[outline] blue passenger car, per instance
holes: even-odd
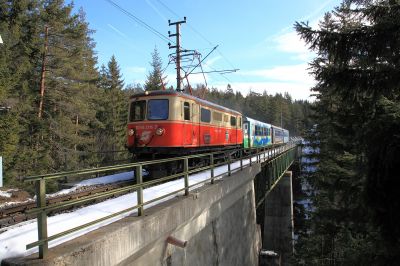
[[[287,143],[289,140],[289,131],[285,129],[275,126],[272,125],[272,143],[274,144]]]
[[[244,117],[243,124],[243,131],[244,129],[243,136],[244,138],[243,142],[244,148],[248,148],[263,147],[271,144],[271,126],[270,124],[255,120],[248,117]]]

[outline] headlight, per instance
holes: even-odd
[[[135,132],[134,129],[129,129],[128,131],[128,135],[131,136],[133,136]]]
[[[162,128],[157,128],[156,131],[156,135],[160,136],[163,135],[165,130]]]

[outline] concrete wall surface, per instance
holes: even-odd
[[[293,213],[292,177],[292,172],[288,171],[284,175],[271,192],[266,197],[264,228],[263,245],[263,249],[276,252],[279,255],[280,259],[279,265],[289,265],[292,264],[290,260],[293,254],[294,243],[293,242],[294,237]],[[278,265],[272,263],[271,265]]]
[[[5,261],[7,265],[154,265],[258,265],[258,254],[261,247],[261,240],[260,231],[256,224],[253,178],[261,171],[259,163],[215,182],[213,185],[209,184],[191,192],[188,197],[180,196],[145,210],[145,216],[138,217],[134,216],[125,218],[56,247],[50,249],[49,259],[39,261],[36,254],[26,258],[19,258]],[[166,239],[171,236],[187,242],[186,248],[181,248],[167,243]]]

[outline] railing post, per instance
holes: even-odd
[[[241,150],[240,153],[240,169],[243,170],[243,150]]]
[[[188,163],[188,158],[184,158],[184,180],[185,192],[185,196],[188,196],[189,194],[189,187],[188,174],[189,176],[188,172],[189,170]]]
[[[135,177],[136,175],[136,182],[139,186],[137,189],[137,204],[140,205],[138,209],[138,216],[142,216],[144,214],[143,199],[143,188],[142,184],[143,182],[142,169],[142,165],[138,165],[137,167],[136,165]]]
[[[265,163],[266,158],[265,160],[266,154],[265,156],[266,148],[265,146],[263,149],[263,160]]]
[[[210,154],[210,163],[211,179],[211,184],[214,184],[214,158],[213,154]]]
[[[48,238],[47,229],[47,216],[46,211],[42,210],[41,212],[37,214],[38,236],[38,240],[44,240]],[[46,196],[45,179],[41,178],[40,180],[36,182],[36,186],[37,206],[38,208],[42,208],[46,207]],[[46,240],[44,243],[39,245],[39,258],[42,259],[46,258],[48,253],[48,243]]]
[[[231,157],[229,153],[228,156],[228,176],[231,176]]]
[[[249,159],[251,159],[249,161],[249,165],[252,166],[252,150],[250,150],[250,155]]]

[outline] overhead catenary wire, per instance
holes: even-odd
[[[167,43],[171,42],[169,38],[168,37],[152,27],[148,24],[139,18],[117,4],[114,1],[110,0],[104,0],[116,8],[121,12],[126,15],[148,30],[165,42]]]

